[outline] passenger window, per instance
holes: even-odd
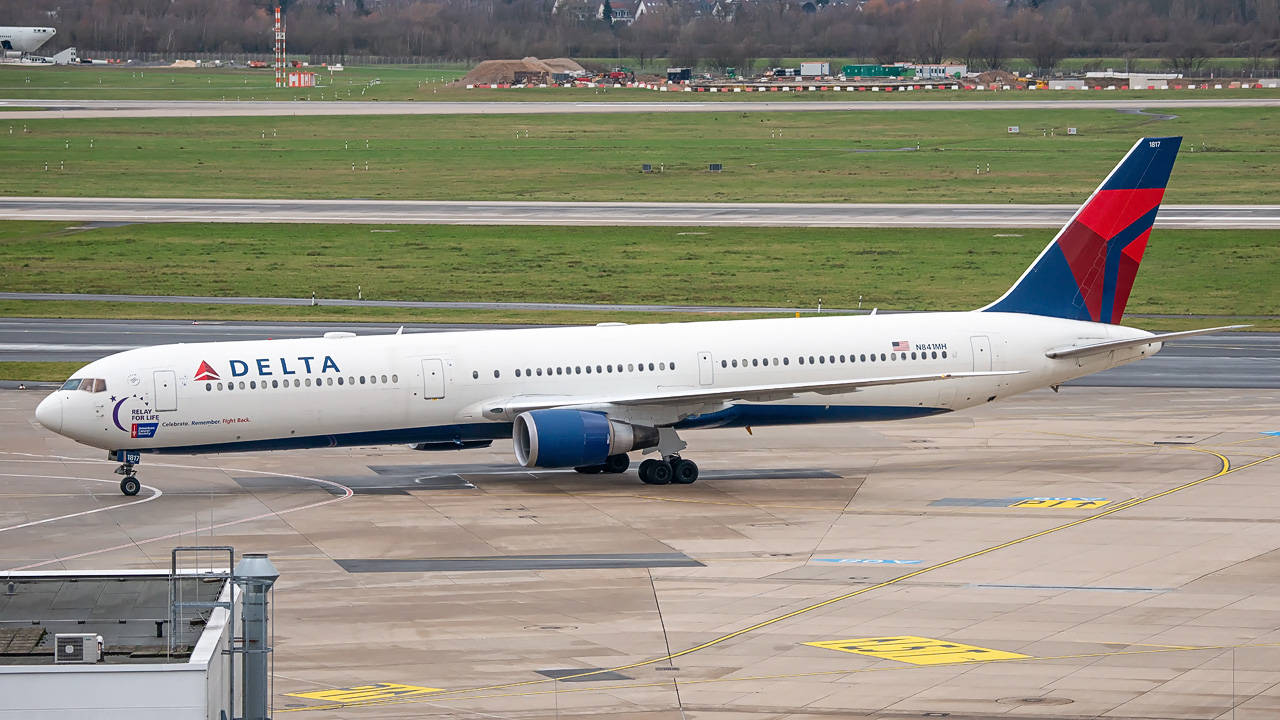
[[[630,372],[634,372],[634,365],[632,364],[628,364],[627,367],[627,371]]]
[[[779,364],[779,359],[775,357],[774,359],[773,357],[773,365],[776,366]]]
[[[241,390],[245,389],[245,385],[244,381],[239,381],[238,385]]]
[[[212,383],[206,383],[206,390],[208,391],[212,391]]]
[[[758,367],[758,359],[752,359],[752,366],[754,367]]]
[[[886,358],[884,353],[880,353],[879,359],[884,362]]]
[[[337,381],[338,385],[340,385],[340,386],[344,384],[344,378],[338,376]],[[264,386],[265,388],[265,384],[264,382]]]
[[[947,358],[947,351],[943,350],[941,354],[942,358],[945,359]]]
[[[584,367],[587,374],[591,374],[592,372],[592,367],[589,365]]]
[[[359,383],[362,384],[366,384],[366,377],[364,376],[359,376]],[[478,376],[478,372],[473,371],[473,378],[477,378]]]
[[[521,370],[517,368],[515,371],[515,376],[517,377],[521,377]]]
[[[293,381],[293,385],[295,388],[300,387],[301,387],[301,382],[300,380],[295,378]]]
[[[819,363],[825,364],[826,360],[826,358],[822,356],[818,356]]]
[[[219,382],[217,385],[217,389],[220,391],[224,390],[223,389],[223,383]]]
[[[665,363],[659,363],[659,370],[665,371],[666,367]]]
[[[673,371],[676,369],[675,364],[676,363],[670,363],[669,365],[669,369]]]
[[[845,364],[846,356],[842,354],[842,355],[839,356],[839,362],[843,364],[844,362]]]
[[[833,355],[831,356],[829,356],[829,362],[833,364],[836,362],[835,356]]]
[[[874,353],[870,356],[871,362],[876,362],[876,356]]]
[[[561,375],[563,370],[564,369],[560,367],[556,367],[555,370],[557,375]]]
[[[655,367],[653,363],[649,363],[648,365],[648,369],[649,371],[653,371],[655,368]]]
[[[74,390],[78,389],[82,381],[82,380],[77,378],[73,378],[66,381],[60,389],[63,390]]]
[[[890,360],[892,361],[896,361],[897,357],[896,353],[890,353]]]
[[[722,364],[722,368],[724,368],[728,367],[728,365],[727,361],[722,359],[721,364]]]
[[[614,365],[610,364],[606,366],[606,368],[608,373],[612,373],[613,371],[613,366]]]
[[[917,358],[917,354],[916,352],[912,352],[911,354],[911,358],[912,360],[916,360]]]
[[[808,359],[810,364],[813,364],[814,362],[814,357],[810,355]]]
[[[859,356],[859,360],[862,362],[866,362],[868,357],[864,354]],[[874,358],[874,354],[873,356],[873,360]]]
[[[937,359],[938,355],[936,351],[933,351],[929,354],[931,354],[931,359]]]
[[[735,358],[732,362],[732,366],[736,368],[737,366],[738,368],[738,362]]]
[[[326,384],[330,386],[331,386],[335,383],[334,382],[333,378],[328,378]],[[341,378],[339,378],[339,384],[341,384]]]
[[[387,381],[387,376],[383,375],[382,375],[380,379],[381,383],[386,383]],[[497,371],[495,371],[495,377],[497,377]]]
[[[598,364],[595,368],[595,372],[598,374],[602,374],[602,367]]]
[[[799,356],[801,357],[798,357],[798,363],[802,365],[806,364],[805,363],[805,359],[803,356]]]
[[[250,381],[249,385],[251,390],[252,389],[256,389],[257,387],[256,381]]]
[[[785,357],[781,360],[783,361],[783,365],[789,365],[789,358],[787,357]]]
[[[355,378],[350,376],[347,379],[347,384],[350,385],[354,385],[355,383]]]
[[[500,377],[500,371],[495,369],[493,372],[495,379]],[[383,382],[385,382],[385,376],[383,376]]]
[[[305,387],[310,387],[312,383],[312,382],[311,378],[306,378],[304,382]]]

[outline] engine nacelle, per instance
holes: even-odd
[[[546,409],[521,413],[514,421],[513,436],[515,452],[518,462],[525,467],[559,468],[601,465],[609,456],[658,445],[658,432],[656,428],[634,425],[609,419],[605,413],[565,409]]]

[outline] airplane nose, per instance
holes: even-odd
[[[54,394],[43,400],[35,410],[36,419],[44,427],[56,433],[60,433],[63,422],[63,413],[62,400]]]

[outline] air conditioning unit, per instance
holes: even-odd
[[[92,664],[101,661],[103,637],[90,633],[81,633],[77,634],[55,634],[55,664]]]

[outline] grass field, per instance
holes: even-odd
[[[85,362],[0,362],[0,380],[7,381],[36,381],[61,382],[85,365]]]
[[[0,195],[49,196],[697,201],[968,202],[1080,202],[1139,136],[1178,133],[1187,138],[1166,197],[1169,202],[1268,203],[1280,202],[1280,108],[1184,109],[1172,121],[1098,110],[802,113],[703,113],[693,114],[160,119],[0,121]],[[705,171],[712,161],[725,164],[723,174]],[[639,173],[644,162],[664,172]],[[1079,127],[1080,136],[1066,137],[1065,127]],[[1021,135],[1007,134],[1009,125],[1021,126]]]
[[[111,293],[178,295],[355,298],[359,285],[366,299],[392,300],[749,305],[813,308],[820,300],[830,308],[876,307],[888,310],[967,310],[991,301],[1013,283],[1053,234],[1046,230],[610,228],[422,226],[377,227],[353,225],[140,225],[81,231],[67,229],[66,223],[0,222],[0,287],[10,291]],[[1273,272],[1280,264],[1280,231],[1179,231],[1156,232],[1128,307],[1129,313],[1275,315],[1280,299]],[[586,322],[613,319],[572,313],[436,312],[367,308],[360,317],[387,321]],[[167,317],[270,317],[332,320],[350,316],[342,308],[212,308],[169,306]],[[53,308],[61,314],[110,316],[155,313],[155,307],[77,303],[77,308]],[[22,315],[45,303],[3,301],[0,315]],[[629,321],[661,320],[625,313]]]
[[[658,93],[645,89],[608,88],[578,88],[470,89],[448,85],[466,73],[456,65],[430,66],[397,65],[347,66],[344,71],[330,74],[324,67],[308,68],[318,74],[319,87],[307,89],[275,89],[273,69],[138,67],[134,65],[57,67],[0,65],[0,98],[69,99],[304,101],[362,100],[367,101],[604,101],[679,101],[722,102],[766,97],[761,94]],[[949,100],[1006,100],[1033,97],[1044,99],[1081,98],[1082,93],[1044,92],[1037,94],[923,90],[906,93],[858,93],[854,96],[838,93],[768,93],[769,101],[895,100],[914,99]],[[1220,90],[1198,90],[1196,97],[1278,97],[1280,89]],[[1107,99],[1180,96],[1174,91],[1108,91]],[[1076,62],[1077,68],[1124,68],[1124,61],[1109,62],[1105,59]],[[640,72],[664,75],[666,63],[656,61]],[[604,67],[619,64],[617,60],[604,59],[593,61]],[[632,61],[622,61],[623,66],[638,67]],[[837,72],[842,63],[835,61],[832,66]],[[1214,81],[1201,80],[1212,88]],[[1244,62],[1236,58],[1235,67]],[[787,63],[794,67],[800,60]]]

